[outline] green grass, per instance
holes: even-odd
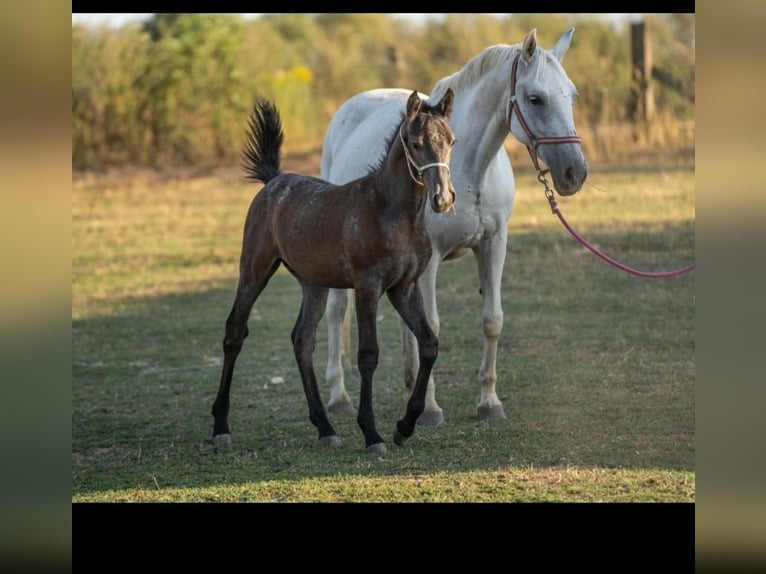
[[[376,421],[389,449],[385,456],[365,454],[363,437],[354,419],[330,415],[342,443],[337,449],[321,449],[311,423],[288,337],[300,306],[300,289],[293,278],[280,270],[257,302],[234,376],[230,419],[234,444],[218,452],[210,443],[213,403],[220,375],[222,330],[233,298],[244,214],[257,187],[220,174],[194,178],[75,177],[72,198],[72,501],[90,501],[482,501],[695,501],[694,344],[695,273],[668,279],[644,279],[612,268],[579,245],[552,215],[536,178],[524,173],[517,175],[517,196],[503,281],[504,326],[498,360],[498,391],[509,419],[491,423],[478,420],[474,409],[480,388],[476,374],[481,356],[481,304],[473,256],[443,264],[437,284],[441,323],[440,352],[434,372],[446,423],[438,427],[419,427],[404,447],[394,445],[390,436],[407,400],[396,315],[385,298],[380,303],[378,328],[381,354],[373,391]],[[582,194],[558,202],[571,224],[606,253],[634,267],[654,271],[677,268],[694,261],[694,170],[676,168],[656,171],[592,171]],[[314,358],[325,401],[326,324],[323,319]],[[359,377],[354,369],[346,374],[348,390],[358,401]],[[270,384],[273,376],[284,377],[284,384]]]

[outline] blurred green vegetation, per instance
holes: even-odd
[[[381,87],[401,87],[429,92],[438,80],[460,69],[468,60],[490,45],[519,43],[530,28],[537,27],[539,44],[549,49],[569,26],[577,27],[564,66],[580,92],[574,115],[590,162],[622,159],[651,150],[694,155],[694,103],[656,81],[656,125],[649,136],[632,124],[629,113],[631,93],[630,25],[617,29],[592,15],[520,14],[498,17],[487,14],[449,14],[443,19],[417,23],[389,14],[268,14],[252,21],[235,14],[156,14],[148,21],[117,28],[72,25],[72,166],[79,171],[117,166],[216,166],[237,164],[246,121],[255,97],[274,98],[283,114],[286,150],[318,150],[329,120],[342,102],[359,91]],[[688,93],[694,94],[694,14],[647,15],[654,65],[673,75]]]

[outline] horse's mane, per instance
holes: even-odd
[[[435,85],[428,100],[429,103],[438,102],[443,96],[447,89],[451,87],[456,95],[473,85],[491,69],[497,66],[511,61],[513,57],[520,48],[521,43],[512,45],[500,44],[487,47],[480,53],[467,62],[460,70],[439,80]]]
[[[369,165],[367,175],[379,169],[388,155],[405,118],[405,113],[401,112],[400,119],[392,131],[385,139],[385,151],[375,164]]]

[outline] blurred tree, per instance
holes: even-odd
[[[102,167],[107,164],[142,160],[141,153],[145,143],[146,133],[140,121],[140,109],[146,105],[147,96],[136,82],[145,69],[150,52],[149,37],[136,27],[127,27],[117,34],[105,27],[93,30],[80,26],[74,26],[72,37],[72,109],[73,161],[76,166]]]
[[[550,49],[569,26],[577,28],[564,66],[580,92],[574,113],[580,129],[588,130],[589,157],[614,154],[617,146],[629,143],[623,129],[628,125],[631,80],[629,28],[616,28],[590,15],[542,14],[514,14],[498,17],[487,14],[450,14],[418,24],[388,14],[287,14],[268,14],[248,22],[236,14],[156,14],[147,22],[116,29],[72,26],[72,167],[85,168],[133,163],[147,165],[199,165],[237,162],[246,122],[254,97],[267,97],[276,101],[283,115],[287,147],[318,148],[330,118],[344,101],[360,91],[380,87],[399,87],[429,92],[438,80],[458,70],[491,44],[519,44],[531,28],[537,28],[539,44]],[[666,124],[678,119],[693,127],[694,103],[681,94],[694,94],[695,14],[667,14],[648,17],[655,66],[677,81],[682,93],[658,82],[655,87],[657,112]]]
[[[575,83],[579,92],[576,115],[581,121],[586,120],[593,127],[599,124],[623,121],[626,115],[625,106],[630,94],[630,81],[631,67],[629,50],[630,46],[625,33],[617,35],[610,25],[602,21],[591,19],[578,22],[572,41],[573,45],[566,54],[564,63],[568,74]]]
[[[240,133],[234,126],[246,112],[249,101],[245,93],[246,85],[241,65],[245,34],[244,22],[239,16],[202,14],[157,14],[145,24],[145,29],[155,41],[146,73],[140,78],[140,85],[149,96],[149,103],[143,111],[151,130],[152,161],[156,163],[172,162],[176,157],[186,164],[215,160],[231,156],[239,145]]]
[[[312,48],[319,41],[321,34],[314,17],[308,14],[269,14],[253,22],[248,33],[248,77],[252,77],[250,103],[257,97],[264,97],[275,101],[282,117],[286,146],[316,147],[318,126],[314,63],[316,57]]]
[[[661,16],[657,15],[648,17],[646,21],[649,26],[655,68],[660,70],[661,77],[666,78],[665,83],[659,81],[655,82],[655,105],[676,118],[694,118],[694,88],[695,82],[694,51],[694,14],[672,14]]]

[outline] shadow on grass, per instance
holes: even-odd
[[[481,305],[473,256],[443,264],[437,287],[441,319],[440,352],[434,372],[438,399],[447,421],[438,427],[421,427],[403,448],[390,440],[395,422],[403,415],[408,395],[402,381],[402,362],[396,314],[384,298],[380,303],[378,329],[381,353],[373,393],[378,429],[387,441],[388,451],[384,456],[367,455],[354,417],[329,415],[342,442],[335,450],[319,447],[308,412],[290,342],[290,333],[300,305],[300,288],[290,275],[277,273],[256,304],[249,325],[250,333],[237,363],[232,387],[230,419],[234,444],[219,452],[211,446],[212,418],[210,411],[220,376],[223,330],[233,297],[235,278],[227,288],[135,301],[121,315],[72,321],[72,494],[129,489],[208,487],[265,481],[350,476],[388,477],[519,468],[600,468],[694,470],[694,275],[659,281],[639,279],[616,271],[591,256],[578,260],[574,242],[560,232],[514,235],[502,281],[505,327],[500,341],[497,390],[509,418],[491,423],[478,420],[475,407],[480,388],[476,373],[482,356]],[[669,252],[659,254],[654,231],[631,231],[631,263],[667,268],[681,257],[693,257],[693,224],[667,228],[684,239]],[[329,397],[324,377],[327,335],[325,319],[321,321],[314,359],[324,401]],[[611,230],[594,228],[589,236],[606,250],[626,247]],[[353,402],[358,401],[359,379],[354,368],[345,375]]]

